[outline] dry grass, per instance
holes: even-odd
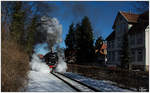
[[[2,91],[5,92],[11,92],[9,91],[14,92],[19,91],[19,89],[25,85],[25,81],[27,80],[27,73],[29,69],[29,60],[28,55],[20,50],[20,49],[15,42],[11,41],[5,41],[7,40],[3,41],[5,40],[2,41],[1,56],[2,60],[1,62],[2,66],[1,77],[2,75],[1,79]]]

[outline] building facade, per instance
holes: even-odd
[[[120,65],[121,61],[120,63],[121,48],[123,41],[123,37],[125,33],[128,33],[129,49],[130,47],[129,52],[130,52],[129,54],[131,58],[131,60],[130,64],[134,70],[135,67],[136,68],[144,69],[145,70],[148,66],[148,61],[149,59],[146,60],[147,57],[146,57],[148,53],[146,55],[146,49],[148,49],[149,48],[147,44],[149,36],[147,33],[149,33],[148,29],[149,17],[149,13],[148,11],[143,13],[144,14],[135,14],[123,12],[119,11],[117,15],[115,21],[113,25],[113,29],[114,31],[106,38],[107,42],[107,49],[108,55],[107,53],[108,62],[106,63],[113,65]]]

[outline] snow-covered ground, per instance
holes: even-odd
[[[56,77],[54,75],[50,74],[50,69],[45,63],[40,60],[36,54],[34,54],[32,59],[30,63],[31,69],[29,72],[28,76],[29,80],[27,86],[25,87],[25,91],[28,92],[75,92],[75,90],[73,89],[68,85]],[[66,72],[65,75],[66,75],[77,80],[89,85],[101,91],[106,92],[129,92],[130,90],[120,88],[116,86],[113,85],[112,86],[110,81],[100,80],[96,80],[89,78],[81,76],[80,75],[69,72]]]
[[[28,92],[73,92],[76,90],[74,90],[62,81],[54,76],[54,75],[47,73],[43,73],[32,71],[30,71],[29,76],[30,78],[27,89],[25,90]]]
[[[74,73],[68,72],[66,72],[65,75],[78,81],[84,82],[83,83],[93,87],[103,92],[131,92],[131,90],[125,89],[120,88],[111,84],[112,82],[111,81],[101,80],[96,80],[82,76]]]
[[[31,68],[31,70],[29,72],[28,77],[29,79],[28,84],[25,89],[26,92],[73,92],[76,91],[62,81],[56,77],[54,75],[50,74],[50,70],[48,66],[43,62],[41,62],[41,60],[35,55],[33,55],[33,58],[30,64]]]

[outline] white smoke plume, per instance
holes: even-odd
[[[32,57],[32,59],[30,63],[31,71],[40,72],[45,73],[49,73],[51,69],[47,66],[49,65],[45,65],[47,64],[41,61],[43,60],[39,60],[41,59],[35,54],[33,54]]]
[[[44,16],[41,18],[42,27],[43,29],[41,30],[44,30],[47,34],[47,41],[50,48],[54,47],[54,45],[59,43],[62,42],[62,36],[61,38],[62,32],[62,25],[60,25],[58,20],[55,18],[51,18]]]
[[[52,69],[50,69],[48,65],[44,62],[37,56],[39,52],[40,54],[41,52],[45,53],[49,51],[49,49],[47,49],[47,44],[43,43],[42,44],[38,44],[36,45],[34,51],[36,52],[32,55],[32,59],[30,63],[31,70],[30,70],[28,75],[29,81],[29,83],[27,87],[26,88],[27,91],[44,91],[42,90],[46,88],[49,89],[51,86],[51,84],[46,82],[48,82],[52,79],[49,79],[50,75],[49,73],[50,73]],[[62,40],[62,36],[61,38],[62,32],[62,27],[59,23],[57,19],[55,18],[42,17],[41,22],[42,20],[42,27],[41,32],[47,35],[48,36],[46,36],[49,47],[51,49],[56,45],[57,52],[58,56],[58,64],[56,68],[56,71],[62,73],[66,71],[67,67],[67,66],[64,60],[64,53],[59,46],[59,44]],[[45,51],[42,50],[43,48]],[[44,85],[44,88],[43,87]]]
[[[61,50],[59,46],[61,46],[58,44],[62,42],[62,26],[56,18],[51,18],[44,16],[41,18],[42,27],[45,33],[47,33],[47,41],[50,48],[50,49],[54,49],[54,47],[55,45],[57,49],[56,49],[58,57],[58,64],[56,68],[57,73],[58,72],[62,72],[62,73],[66,71],[67,67],[67,65],[65,61],[64,60],[64,51]]]
[[[58,72],[62,73],[66,72],[67,68],[67,65],[65,61],[63,60],[65,60],[64,51],[62,48],[57,47],[58,57],[59,57],[58,62],[58,64],[56,68],[56,72]]]

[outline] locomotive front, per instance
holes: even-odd
[[[47,65],[51,68],[52,68],[52,71],[54,71],[54,69],[55,69],[58,62],[58,57],[56,52],[52,53],[54,52],[50,52],[48,53],[43,57],[43,61],[46,62]]]

